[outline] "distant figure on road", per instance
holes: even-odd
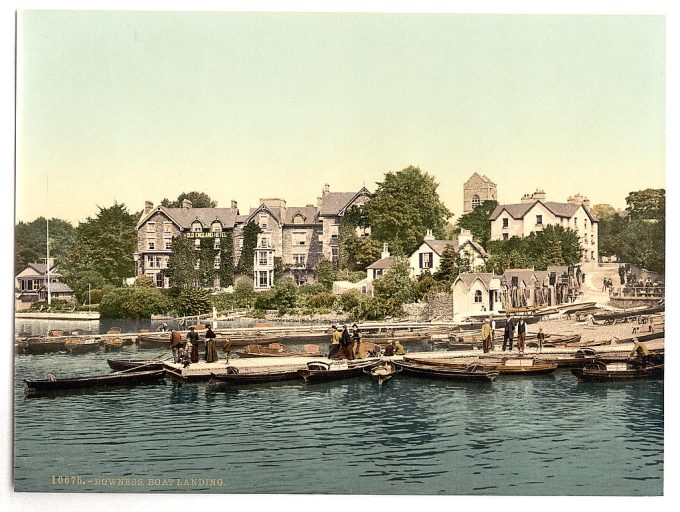
[[[607,290],[608,280],[607,276],[606,278],[605,276],[603,279],[603,286],[602,290],[603,292]]]
[[[212,330],[210,325],[207,325],[207,330],[205,336],[206,349],[205,352],[205,359],[207,363],[217,362],[219,358],[217,353],[215,341],[216,335]]]
[[[331,343],[329,347],[329,351],[328,356],[329,359],[334,359],[338,358],[338,354],[340,350],[340,340],[341,334],[336,325],[332,325],[331,328],[332,329],[331,334]]]
[[[619,266],[618,272],[620,279],[620,284],[623,285],[625,284],[625,270],[623,266]]]
[[[178,363],[179,361],[179,351],[183,344],[180,333],[172,329],[170,336],[170,347],[172,351],[173,358],[173,362]]]
[[[504,336],[502,348],[502,351],[505,351],[507,346],[509,351],[512,351],[513,346],[514,324],[512,319],[509,314],[506,317],[506,321],[504,331]]]
[[[517,345],[520,353],[524,353],[525,346],[526,332],[526,324],[523,318],[520,319],[517,325],[518,340]]]
[[[481,335],[483,343],[483,352],[487,354],[490,350],[491,338],[491,327],[488,319],[485,319],[483,325],[481,329]]]

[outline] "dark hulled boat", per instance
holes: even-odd
[[[52,374],[48,374],[50,378],[43,380],[24,380],[25,384],[25,394],[32,395],[43,393],[81,389],[143,384],[157,382],[164,378],[164,370],[152,370],[150,371],[145,371],[121,373],[115,373],[107,375],[82,377],[59,379]]]
[[[553,360],[542,360],[532,357],[505,357],[501,358],[485,358],[472,360],[464,358],[457,360],[450,360],[419,358],[405,358],[406,362],[435,367],[464,369],[474,365],[480,365],[484,370],[496,372],[500,374],[523,375],[544,375],[553,373],[558,367],[557,362]]]
[[[369,369],[376,364],[376,360],[366,361],[359,362],[335,363],[329,363],[318,361],[308,363],[308,368],[304,369],[298,370],[298,374],[304,379],[306,383],[312,383],[325,382],[361,376],[365,369]]]
[[[496,371],[486,371],[482,365],[471,365],[465,368],[449,368],[441,366],[434,366],[401,361],[401,362],[395,361],[396,366],[406,374],[425,378],[484,382],[491,382],[500,374]]]
[[[214,386],[232,384],[230,385],[250,384],[254,384],[295,380],[299,378],[298,370],[280,370],[271,372],[255,373],[241,373],[238,368],[232,367],[227,367],[227,374],[211,374],[211,379],[208,384]]]
[[[640,365],[635,362],[605,363],[601,361],[596,361],[586,365],[581,368],[574,368],[570,371],[581,381],[610,381],[621,380],[644,379],[654,379],[663,378],[664,374],[664,363],[658,364]]]

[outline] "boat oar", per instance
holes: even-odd
[[[120,371],[116,372],[113,372],[113,374],[119,374],[128,372],[149,366],[156,364],[158,363],[156,362],[152,362],[150,363],[146,363],[142,365],[136,366],[135,367]]]

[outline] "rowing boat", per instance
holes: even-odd
[[[114,373],[107,375],[93,376],[59,379],[53,373],[48,374],[48,379],[44,380],[24,380],[25,386],[25,394],[32,395],[47,392],[72,390],[79,389],[142,384],[160,381],[164,378],[164,370],[151,370],[145,371],[121,373]]]
[[[298,370],[298,374],[308,383],[326,382],[360,376],[365,369],[369,369],[376,364],[375,360],[366,361],[362,360],[358,362],[347,361],[328,363],[320,361],[309,362],[306,369],[302,369]]]
[[[282,357],[321,357],[322,355],[319,351],[319,346],[313,344],[304,346],[305,350],[302,352],[290,351],[286,350],[282,345],[275,343],[266,347],[256,344],[247,345],[242,349],[235,352],[240,358]]]
[[[464,369],[474,364],[482,366],[484,370],[497,372],[501,374],[524,375],[542,375],[551,374],[557,369],[558,365],[555,360],[540,360],[534,357],[502,357],[504,358],[461,359],[457,360],[443,359],[411,358],[405,358],[406,361],[422,365],[437,367]]]
[[[390,379],[398,372],[401,371],[390,361],[384,361],[376,365],[371,368],[367,368],[363,369],[363,372],[370,376],[374,380],[381,386]]]
[[[500,374],[496,371],[486,371],[482,365],[474,364],[462,369],[458,368],[448,368],[440,366],[433,366],[402,361],[394,363],[406,374],[425,378],[468,381],[491,382]]]
[[[107,359],[107,363],[112,370],[127,370],[135,368],[143,368],[146,370],[159,370],[163,368],[163,362],[159,360],[145,360],[123,359]]]
[[[663,378],[664,374],[664,364],[653,364],[644,366],[631,362],[605,363],[601,361],[595,361],[580,368],[574,368],[570,371],[581,381],[611,381],[615,380],[648,379]]]
[[[237,367],[229,366],[226,374],[215,374],[211,373],[211,380],[207,383],[212,386],[216,386],[228,384],[236,385],[241,384],[253,384],[286,381],[299,379],[298,370],[282,370],[267,372],[242,373]]]

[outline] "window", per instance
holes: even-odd
[[[507,218],[503,218],[502,221],[502,227],[505,229],[507,229],[509,225],[509,219]]]
[[[267,266],[268,264],[268,256],[267,252],[259,252],[258,263],[261,266]]]
[[[574,228],[577,228],[577,224],[578,220],[577,218],[574,218]]]
[[[426,253],[421,253],[420,256],[420,268],[423,269],[428,269],[432,268],[432,254],[433,253],[430,252]]]
[[[473,209],[481,205],[481,201],[479,196],[476,194],[472,196],[471,205]]]
[[[536,225],[542,225],[542,215],[536,215]]]
[[[293,264],[296,266],[304,266],[306,261],[306,255],[304,254],[293,254]]]
[[[331,225],[330,228],[330,235],[332,239],[337,239],[338,235],[338,226],[336,225]]]
[[[339,258],[339,249],[336,245],[336,247],[331,247],[331,261],[333,262],[337,262]]]
[[[587,230],[587,219],[584,219],[584,230]]]
[[[194,221],[191,226],[191,231],[194,232],[202,232],[203,227],[200,221]]]
[[[146,228],[147,226],[147,233],[155,233],[156,229],[156,223],[154,222],[148,222]]]
[[[195,264],[194,267],[195,270],[199,270],[200,266],[200,261],[201,260],[197,259]]]
[[[218,221],[214,221],[211,225],[211,231],[214,232],[222,232],[222,224]]]
[[[171,233],[172,231],[172,223],[168,221],[164,221],[163,226],[164,233]]]
[[[303,216],[301,214],[297,214],[293,219],[293,224],[303,224],[304,222]]]
[[[242,251],[243,247],[243,237],[240,237],[238,240],[238,247],[239,251]]]
[[[591,245],[594,245],[595,244],[594,235],[591,235]]]
[[[503,240],[508,240],[508,233],[504,233],[502,234]]]
[[[200,250],[200,238],[199,240],[198,238],[194,240],[194,243],[196,250]]]
[[[258,274],[258,287],[265,288],[263,287],[268,287],[269,283],[268,280],[268,272],[266,271],[259,271]]]
[[[166,250],[170,250],[172,247],[172,238],[165,238],[164,241],[164,246]]]
[[[214,242],[213,247],[215,250],[219,250],[220,248],[220,238],[215,238]]]
[[[261,215],[259,215],[258,220],[259,227],[262,229],[267,229],[268,225],[268,216],[265,214]]]
[[[214,269],[219,269],[221,265],[221,258],[219,255],[214,258]]]
[[[269,248],[270,246],[270,242],[268,236],[261,236],[259,239],[258,247],[265,248]]]
[[[482,303],[482,293],[480,290],[476,290],[478,291],[475,291],[474,302],[477,303]]]
[[[155,240],[151,239],[150,238],[147,242],[148,250],[155,250]]]
[[[297,275],[296,277],[295,275],[295,282],[297,286],[301,286],[305,284],[306,282],[306,277],[301,275]]]
[[[164,286],[164,276],[162,272],[160,272],[155,275],[155,279],[156,285],[158,288],[163,288]]]

